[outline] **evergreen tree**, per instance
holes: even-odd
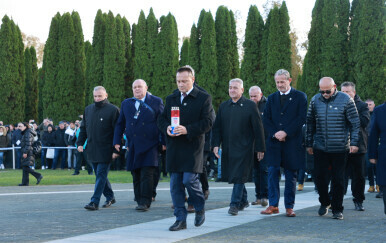
[[[85,75],[85,107],[93,102],[90,99],[90,95],[87,93],[91,92],[92,88],[92,83],[91,76],[92,78],[91,69],[92,71],[91,64],[91,60],[93,51],[92,50],[92,44],[88,41],[86,41],[84,45],[85,55],[86,64]]]
[[[384,1],[380,0],[364,0],[358,2],[355,11],[356,14],[351,23],[352,26],[357,28],[350,40],[354,43],[351,47],[352,65],[352,75],[357,86],[356,88],[357,92],[363,99],[370,98],[374,100],[377,105],[383,103],[385,100],[385,94],[381,91],[385,91],[385,8]],[[356,1],[352,1],[354,6]]]
[[[89,104],[94,102],[93,95],[93,88],[97,86],[102,85],[103,81],[104,73],[103,74],[104,66],[104,60],[105,40],[106,22],[105,24],[106,19],[105,14],[103,14],[101,10],[98,10],[96,17],[94,21],[94,29],[92,47],[92,51],[90,69],[90,80],[89,84],[90,90],[86,90],[86,95],[89,96],[88,103]]]
[[[43,115],[43,98],[42,93],[44,82],[44,72],[43,68],[39,68],[38,71],[38,107],[38,121],[41,122],[42,122],[44,118]]]
[[[129,23],[125,17],[122,18],[124,36],[125,40],[125,57],[126,61],[125,68],[125,72],[124,70],[125,75],[124,80],[125,78],[125,98],[132,97],[132,88],[131,88],[134,77],[133,68],[134,68],[131,39],[131,28]]]
[[[288,11],[284,0],[280,8],[280,10],[276,5],[272,10],[272,15],[270,20],[268,40],[267,57],[266,78],[266,86],[264,91],[266,94],[270,94],[276,91],[276,88],[274,80],[274,75],[277,70],[282,69],[291,70],[291,41],[289,35],[290,30],[289,23]]]
[[[24,56],[25,58],[25,121],[31,119],[38,120],[38,99],[39,95],[38,88],[38,72],[36,52],[35,48],[32,45],[30,48],[26,48]]]
[[[244,87],[247,92],[252,85],[259,85],[265,81],[262,78],[262,74],[264,71],[261,65],[262,54],[261,45],[263,35],[264,27],[264,22],[257,7],[254,5],[250,5],[246,26],[245,35],[245,39],[243,44],[244,50],[244,56],[241,67],[241,78],[244,82]]]
[[[231,25],[230,26],[230,48],[229,52],[230,52],[231,72],[230,77],[232,78],[236,78],[240,77],[240,65],[239,60],[238,49],[237,40],[238,42],[236,27],[236,23],[234,14],[232,10],[229,11],[230,21]]]
[[[0,102],[0,119],[6,123],[15,123],[24,120],[25,100],[25,96],[24,91],[25,83],[24,48],[19,27],[15,25],[14,21],[10,19],[6,14],[2,19],[2,23],[0,29],[0,68],[0,96],[5,102]]]
[[[147,31],[146,40],[147,56],[148,60],[146,61],[145,72],[144,78],[149,88],[151,88],[154,81],[155,82],[156,81],[156,77],[154,77],[154,69],[155,63],[154,65],[155,60],[156,44],[158,32],[158,21],[155,16],[152,8],[150,8],[150,11],[146,21],[146,33]]]
[[[125,63],[124,58],[125,52],[124,48],[125,48],[123,32],[123,27],[121,19],[119,15],[116,19],[111,11],[108,14],[106,21],[105,43],[104,68],[104,76],[103,85],[106,89],[109,94],[109,101],[119,107],[125,96],[123,86],[124,88],[124,77]]]
[[[178,38],[177,24],[173,15],[170,13],[166,16],[162,16],[160,19],[160,31],[157,38],[157,46],[155,58],[155,63],[154,76],[156,77],[156,81],[153,83],[151,92],[164,99],[169,95],[171,91],[175,89],[176,70],[178,69],[179,65]]]
[[[53,90],[55,97],[53,101],[53,106],[55,110],[52,116],[55,123],[63,119],[70,120],[74,119],[78,114],[79,109],[78,105],[79,99],[76,97],[77,93],[73,91],[76,86],[75,61],[75,31],[72,18],[70,13],[64,13],[60,19],[59,34],[59,56],[57,80],[57,84]]]
[[[133,43],[135,51],[134,64],[134,79],[146,79],[148,77],[146,73],[146,66],[148,63],[148,56],[146,42],[147,33],[146,28],[146,20],[145,15],[143,11],[141,11],[140,14],[136,28],[135,39],[133,39]]]
[[[50,27],[49,35],[44,48],[43,64],[42,68],[43,78],[41,82],[42,92],[43,118],[47,118],[47,117],[51,118],[56,111],[53,103],[55,98],[54,89],[57,85],[58,64],[59,60],[59,47],[58,43],[59,39],[59,24],[61,16],[58,12],[52,19]]]
[[[181,50],[180,56],[180,60],[179,64],[180,66],[189,65],[189,47],[190,43],[188,38],[185,38],[182,45]]]
[[[189,59],[188,63],[195,71],[195,72],[196,77],[200,70],[200,49],[199,45],[200,41],[199,39],[198,30],[195,24],[193,24],[191,28],[191,31],[189,41]]]
[[[269,84],[266,72],[267,66],[268,45],[268,41],[270,25],[272,13],[272,11],[271,10],[268,14],[264,27],[263,32],[261,44],[261,62],[260,60],[261,68],[261,72],[258,72],[258,80],[261,80],[259,85],[262,90],[265,94],[270,94],[266,92],[266,89]],[[268,79],[271,80],[273,79]]]
[[[75,83],[73,88],[72,86],[72,90],[74,94],[74,101],[76,104],[75,108],[74,113],[78,114],[83,114],[85,103],[85,90],[86,84],[85,71],[86,67],[85,46],[83,32],[80,17],[78,13],[73,11],[71,15],[73,21],[74,31],[74,58],[75,63],[74,67]]]
[[[201,67],[200,71],[197,76],[197,80],[199,85],[212,95],[213,104],[216,108],[222,101],[224,101],[227,94],[228,80],[220,80],[218,79],[216,47],[216,36],[215,23],[212,16],[211,12],[207,12],[204,17],[201,23],[201,36],[200,53]]]

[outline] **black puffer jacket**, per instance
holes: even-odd
[[[21,162],[22,166],[29,166],[34,164],[35,158],[33,153],[33,149],[32,145],[34,141],[34,137],[38,134],[32,129],[27,129],[24,131],[20,133],[23,135],[20,146],[21,146],[21,151],[22,155],[27,153],[27,157],[24,159],[23,157]]]
[[[360,123],[360,131],[359,133],[360,137],[358,146],[359,148],[358,153],[366,153],[367,151],[368,133],[367,129],[368,125],[370,122],[370,115],[367,103],[363,102],[358,95],[354,95],[354,101],[359,115]]]
[[[342,92],[336,91],[328,101],[320,94],[315,95],[312,99],[309,106],[307,117],[306,147],[312,147],[316,149],[331,153],[340,153],[349,150],[349,146],[359,146],[359,138],[360,122],[357,110],[353,100],[346,94]]]

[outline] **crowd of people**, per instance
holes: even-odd
[[[297,217],[294,210],[296,190],[302,191],[306,172],[312,175],[321,205],[317,213],[321,216],[326,215],[331,207],[333,219],[343,219],[343,197],[347,193],[348,181],[351,177],[351,188],[355,210],[364,211],[366,169],[370,187],[368,192],[378,192],[377,197],[382,197],[386,205],[384,193],[386,183],[385,140],[385,103],[375,108],[373,100],[362,101],[356,93],[355,84],[351,82],[343,82],[339,91],[332,77],[324,77],[319,82],[319,93],[313,96],[308,106],[306,94],[291,87],[292,80],[288,71],[280,68],[273,77],[278,91],[265,97],[260,87],[252,86],[249,90],[249,99],[243,96],[244,90],[243,80],[236,78],[229,81],[229,99],[220,104],[216,115],[213,108],[211,96],[195,81],[194,71],[189,65],[177,69],[176,80],[177,88],[167,98],[164,106],[162,99],[150,93],[145,80],[136,79],[132,86],[134,97],[124,100],[119,108],[109,103],[106,89],[100,85],[93,89],[94,103],[86,107],[81,121],[69,122],[61,121],[55,129],[50,119],[45,119],[39,127],[34,121],[19,124],[15,130],[12,125],[0,127],[0,148],[12,145],[23,147],[17,153],[16,168],[23,167],[24,173],[35,175],[38,184],[43,176],[33,170],[34,160],[29,148],[24,150],[27,139],[40,139],[44,147],[55,147],[53,151],[46,148],[41,153],[41,169],[56,169],[60,160],[60,169],[75,168],[74,175],[78,175],[82,164],[88,165],[88,174],[95,172],[96,178],[94,193],[89,203],[84,206],[88,210],[98,210],[102,194],[107,198],[102,207],[107,208],[116,202],[113,189],[107,176],[113,162],[119,158],[133,177],[134,199],[138,204],[135,209],[140,212],[148,211],[156,195],[156,187],[161,176],[170,173],[170,190],[176,221],[168,230],[175,231],[186,229],[187,212],[195,212],[194,226],[201,226],[205,221],[205,202],[209,195],[208,174],[213,175],[215,167],[211,154],[218,158],[219,180],[234,184],[228,213],[234,216],[249,205],[245,183],[254,179],[256,200],[251,204],[266,207],[261,213],[267,215],[279,213],[280,188],[279,184],[281,177],[285,177],[284,201],[287,217]],[[3,168],[3,152],[0,152],[0,168]],[[23,185],[29,185],[23,174]],[[21,155],[26,163],[20,162]]]

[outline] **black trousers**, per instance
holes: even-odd
[[[28,166],[22,166],[23,171],[22,182],[23,185],[29,185],[29,174],[32,174],[37,180],[41,175],[41,174],[35,171]]]
[[[344,183],[345,170],[346,166],[347,158],[347,152],[339,153],[327,153],[323,151],[314,149],[314,163],[315,179],[315,183],[317,187],[319,195],[319,200],[322,206],[327,206],[331,204],[333,213],[343,212]],[[331,174],[331,178],[332,196],[331,201],[328,193],[328,189],[330,181],[330,172]]]
[[[381,184],[380,188],[380,192],[381,190],[383,192],[383,196],[384,208],[384,212],[386,215],[386,186],[382,186]]]
[[[154,175],[156,167],[152,166],[148,166],[150,167],[144,167],[136,169],[132,171],[131,171],[133,178],[133,182],[135,198],[137,202],[138,205],[145,205],[150,206],[152,201],[154,182],[153,183],[154,177]]]
[[[351,189],[353,197],[353,201],[356,202],[362,203],[365,199],[365,193],[364,195],[365,187],[365,155],[364,153],[360,153],[350,154],[349,152],[347,159],[346,174],[345,183],[346,189],[347,191],[348,183],[348,177],[347,172],[350,167],[351,173],[351,178],[352,180],[351,185]]]
[[[200,182],[202,186],[202,191],[204,192],[208,190],[209,190],[208,177],[207,171],[206,168],[207,158],[209,154],[209,152],[205,152],[204,150],[204,160],[203,173],[200,174],[199,177]]]
[[[75,152],[76,156],[76,162],[75,169],[74,173],[76,174],[80,172],[82,164],[85,164],[88,172],[88,174],[92,174],[93,170],[93,167],[91,163],[87,160],[87,156],[86,152],[81,152],[77,151]]]

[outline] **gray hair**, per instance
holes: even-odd
[[[288,80],[290,79],[290,74],[287,70],[283,69],[279,69],[278,72],[277,70],[274,76],[275,77],[284,75],[287,81]]]
[[[349,81],[346,81],[341,84],[341,88],[344,87],[352,87],[352,90],[355,91],[355,84],[354,83]]]
[[[249,93],[253,90],[257,90],[257,92],[261,93],[262,92],[260,87],[258,86],[252,86],[251,88],[250,86]]]
[[[134,80],[134,81],[132,85],[137,81],[142,81],[145,85],[147,88],[147,84],[145,80],[141,79],[138,79]]]
[[[236,79],[231,79],[229,82],[229,86],[232,82],[236,82],[240,83],[242,89],[243,87],[243,80],[242,80],[238,78],[234,78]]]
[[[96,86],[95,88],[94,86],[93,92],[95,92],[99,90],[101,90],[107,93],[105,88],[102,86]]]

